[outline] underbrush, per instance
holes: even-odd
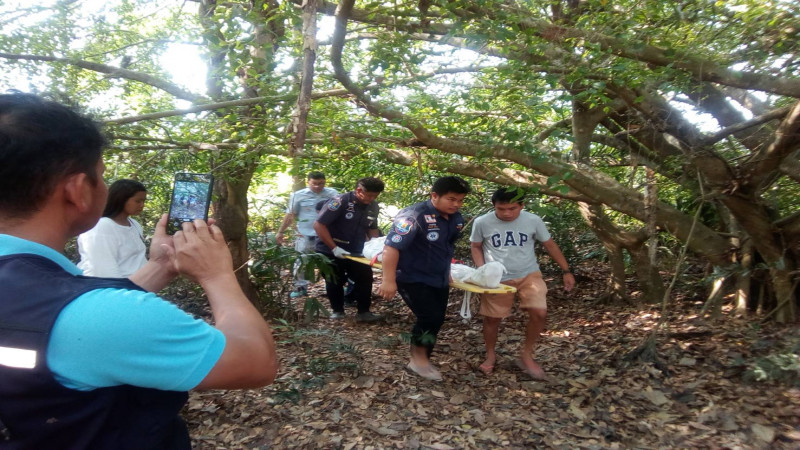
[[[252,280],[259,294],[262,312],[271,317],[276,317],[291,321],[301,320],[306,323],[328,314],[326,308],[314,297],[305,297],[302,310],[299,314],[291,301],[290,294],[294,287],[291,276],[296,260],[300,263],[299,269],[304,275],[306,279],[313,283],[331,271],[327,257],[317,253],[311,253],[305,254],[297,252],[293,247],[278,245],[273,236],[252,233],[249,237],[249,246],[251,257],[248,269]]]

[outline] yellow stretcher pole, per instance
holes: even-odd
[[[465,291],[464,298],[462,302],[461,316],[465,319],[471,318],[471,312],[469,308],[471,297],[473,293],[483,294],[515,293],[517,288],[502,284],[496,288],[490,288],[457,281],[451,281],[450,286]],[[373,263],[367,258],[358,256],[346,255],[345,258],[368,265],[376,269],[382,269],[381,264],[377,262]]]

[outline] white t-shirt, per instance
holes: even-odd
[[[146,248],[141,225],[132,218],[128,218],[129,226],[119,225],[110,218],[102,217],[94,228],[78,236],[78,247],[81,258],[78,266],[86,276],[128,278],[147,262],[146,255]]]
[[[315,193],[309,188],[305,188],[292,193],[286,212],[296,214],[296,228],[299,233],[306,237],[316,236],[316,232],[313,228],[313,224],[317,217],[318,213],[316,206],[320,201],[327,200],[339,194],[338,191],[332,188],[325,187],[321,192]]]
[[[493,211],[476,218],[473,225],[470,241],[482,243],[485,262],[500,261],[508,271],[501,280],[521,278],[531,273],[539,270],[538,262],[534,250],[534,241],[545,242],[552,239],[543,221],[539,216],[523,210],[518,218],[513,221],[505,221],[498,219]]]

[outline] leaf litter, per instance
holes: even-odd
[[[555,287],[548,293],[548,320],[535,356],[551,379],[547,382],[531,381],[513,364],[524,338],[525,314],[518,310],[501,324],[497,347],[498,360],[493,374],[486,376],[477,369],[485,354],[480,316],[465,321],[458,315],[462,293],[453,290],[446,320],[432,359],[444,376],[442,383],[423,380],[405,369],[408,357],[407,333],[415,320],[401,300],[385,301],[373,297],[373,310],[387,318],[379,324],[356,324],[351,308],[345,321],[323,319],[274,330],[281,364],[275,384],[262,389],[192,392],[184,413],[196,449],[328,448],[340,449],[408,448],[413,449],[512,448],[774,448],[781,449],[800,448],[800,388],[781,383],[744,381],[741,361],[761,355],[766,349],[798,342],[800,335],[796,326],[769,324],[754,327],[745,319],[728,318],[708,323],[695,317],[702,304],[676,301],[669,328],[660,334],[656,345],[660,364],[626,361],[623,357],[643,341],[658,319],[660,305],[609,305],[596,302],[602,288],[585,282],[568,296]],[[327,306],[321,282],[310,291]]]

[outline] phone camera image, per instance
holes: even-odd
[[[182,223],[200,219],[207,220],[213,185],[213,177],[209,174],[177,173],[175,178],[170,208],[168,227],[168,232],[172,234],[181,229]]]

